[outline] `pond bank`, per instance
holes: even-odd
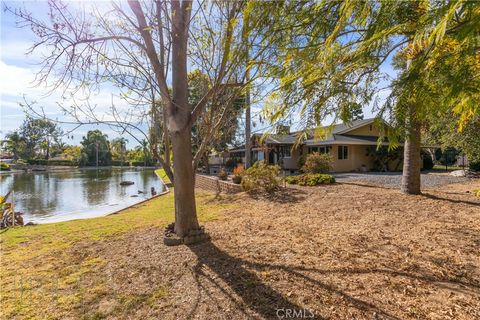
[[[102,216],[115,212],[150,198],[154,195],[163,192],[165,187],[161,179],[155,174],[153,169],[121,168],[113,168],[109,167],[101,169],[76,169],[65,171],[37,172],[21,173],[2,176],[0,180],[0,194],[5,194],[11,190],[15,190],[14,199],[16,211],[23,212],[25,222],[44,223],[63,221],[81,218],[88,218]],[[125,186],[120,185],[124,181],[132,181],[133,185]]]
[[[88,166],[83,167],[75,166],[55,166],[33,165],[26,165],[21,169],[17,169],[13,168],[9,171],[0,171],[0,175],[6,175],[15,173],[38,172],[56,172],[81,170],[98,170],[121,169],[126,169],[130,168],[143,169],[156,169],[159,167],[153,166],[149,166],[145,167],[141,166],[140,167],[136,166],[98,166],[100,167]]]

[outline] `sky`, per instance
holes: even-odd
[[[75,121],[63,113],[57,103],[68,105],[72,103],[71,98],[62,100],[62,89],[47,95],[48,89],[44,86],[37,86],[35,82],[35,75],[38,71],[43,48],[29,55],[25,54],[35,41],[35,37],[29,28],[17,28],[15,21],[15,17],[3,9],[5,5],[14,7],[25,6],[37,16],[46,17],[47,3],[43,1],[32,1],[26,2],[11,1],[2,3],[2,10],[0,14],[0,51],[1,55],[0,64],[0,140],[8,133],[20,127],[25,118],[25,111],[19,104],[25,100],[29,102],[36,102],[36,106],[44,108],[47,117],[63,122]],[[89,104],[97,106],[96,113],[106,119],[112,118],[109,109],[112,103],[121,110],[128,108],[126,102],[118,97],[119,91],[112,86],[104,85],[97,93],[89,97]],[[68,138],[64,136],[64,142],[77,145],[86,134],[88,130],[99,129],[108,135],[110,140],[121,135],[114,129],[105,125],[85,125],[68,134]],[[262,106],[262,101],[253,107],[253,121],[258,124],[258,116]],[[390,60],[382,66],[382,71],[394,76],[395,72],[390,68]],[[366,118],[373,117],[372,106],[366,106],[363,111]],[[136,140],[124,134],[129,141],[128,146],[133,147],[139,144]],[[77,126],[65,124],[61,124],[64,131],[68,132]],[[73,98],[78,102],[86,98],[77,93]],[[262,126],[257,126],[252,130],[262,131]],[[330,124],[331,120],[326,119],[324,124]],[[382,95],[386,96],[389,92],[383,92]],[[140,126],[146,129],[146,124]]]
[[[35,80],[35,76],[38,71],[42,52],[40,50],[29,55],[25,54],[35,41],[35,37],[29,28],[17,28],[14,15],[3,10],[5,5],[17,7],[25,6],[37,15],[45,16],[47,5],[46,1],[31,1],[27,2],[13,1],[1,2],[2,10],[0,16],[0,56],[0,140],[9,132],[20,127],[25,118],[25,111],[19,104],[25,100],[30,103],[34,101],[36,106],[43,107],[47,117],[63,122],[74,121],[64,114],[57,103],[68,105],[72,103],[71,99],[62,99],[62,90],[57,90],[50,94],[48,89],[44,86],[38,86]],[[96,112],[108,120],[110,116],[109,109],[113,103],[118,107],[126,106],[126,102],[118,97],[118,90],[105,85],[97,93],[89,97],[89,104],[97,107]],[[90,129],[98,129],[107,134],[110,139],[120,136],[117,130],[105,125],[85,125],[66,135],[63,139],[67,144],[78,144]],[[60,125],[65,133],[69,132],[77,126],[61,123]],[[128,136],[124,135],[129,141],[129,147],[135,147],[139,143]],[[79,104],[85,97],[78,93],[74,98]]]

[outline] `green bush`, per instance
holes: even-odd
[[[434,164],[432,158],[429,154],[424,153],[422,156],[423,156],[423,170],[431,170],[434,166]]]
[[[112,160],[111,163],[112,166],[128,166],[130,165],[129,161],[123,161],[123,164],[121,160]],[[142,164],[143,166],[143,161]]]
[[[272,192],[276,190],[279,185],[279,181],[278,176],[280,171],[280,167],[276,165],[268,165],[261,161],[257,161],[249,168],[243,172],[242,177],[241,185],[243,190],[247,191],[260,190],[268,192]]]
[[[55,166],[78,166],[78,162],[73,160],[55,160],[35,159],[30,159],[26,161],[28,162],[27,163],[31,165],[43,165],[50,166],[48,165]]]
[[[0,171],[9,171],[11,170],[10,165],[4,162],[0,162]]]
[[[153,165],[152,161],[148,160],[146,162],[142,161],[133,161],[127,162],[123,165],[129,165],[135,167],[141,167],[145,165],[147,166],[151,166]]]
[[[480,160],[473,160],[469,162],[469,169],[472,171],[480,171]]]
[[[299,178],[299,176],[287,176],[286,178],[285,176],[285,181],[289,184],[298,184]]]
[[[285,178],[286,182],[290,184],[297,184],[303,186],[314,186],[322,184],[330,184],[335,182],[335,178],[331,175],[327,174],[319,174],[307,173],[297,176],[290,176]]]
[[[33,165],[48,165],[48,161],[44,159],[28,159],[27,162],[28,164]]]
[[[305,173],[314,173],[312,174],[321,173],[328,173],[331,169],[332,158],[330,154],[324,153],[312,153],[307,156],[304,164],[301,168],[301,171]]]
[[[302,186],[314,186],[322,184],[330,184],[335,182],[335,178],[333,176],[326,174],[313,174],[309,173],[311,174],[306,174],[302,175],[299,179],[298,184]]]
[[[240,162],[241,164],[241,159],[233,158],[228,158],[225,163],[225,167],[230,171],[232,171]]]

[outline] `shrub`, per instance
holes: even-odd
[[[36,159],[29,159],[28,158],[27,163],[31,165],[44,165],[49,166],[47,165],[58,166],[75,166],[79,165],[77,161],[73,160],[56,160]]]
[[[0,171],[9,171],[11,170],[10,165],[4,162],[0,162]]]
[[[279,183],[278,176],[280,171],[280,167],[276,165],[268,165],[262,161],[256,161],[251,167],[244,171],[241,183],[243,190],[247,191],[258,190],[262,190],[268,192],[272,192],[278,188]]]
[[[218,175],[219,179],[224,181],[227,180],[228,176],[228,175],[224,170],[223,168],[222,168],[219,173]]]
[[[226,160],[225,165],[228,170],[233,170],[237,165],[237,164],[241,163],[241,159],[234,158],[230,158]]]
[[[476,190],[473,190],[473,194],[477,197],[480,198],[480,189]]]
[[[298,184],[299,178],[299,176],[287,176],[286,178],[285,176],[285,181],[289,184]]]
[[[335,178],[331,175],[327,174],[318,174],[320,173],[315,174],[309,173],[311,174],[304,174],[300,176],[299,177],[298,181],[298,185],[305,186],[314,186],[322,184],[330,184],[335,182]]]
[[[423,169],[426,170],[431,170],[434,166],[434,164],[432,158],[429,154],[424,153],[423,156]]]
[[[469,169],[472,171],[480,171],[480,160],[473,160],[469,162]]]
[[[302,167],[302,172],[307,173],[328,173],[331,169],[332,158],[330,154],[311,153],[307,156],[304,164]]]
[[[233,174],[239,176],[245,171],[245,170],[243,166],[243,164],[239,163],[233,170]]]

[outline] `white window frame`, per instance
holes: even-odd
[[[279,157],[282,158],[291,158],[292,154],[292,148],[290,146],[286,145],[281,145],[279,148]],[[286,150],[288,150],[289,155],[288,156],[283,152]]]
[[[349,153],[348,146],[346,145],[339,145],[337,149],[338,151],[337,159],[340,160],[348,160]]]

